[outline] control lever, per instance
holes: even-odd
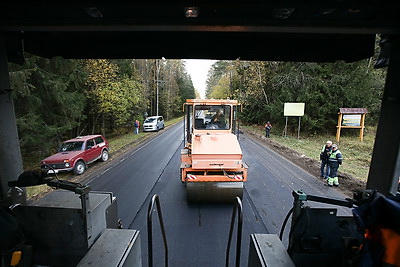
[[[81,195],[86,194],[90,191],[90,187],[81,184],[63,180],[59,180],[51,177],[48,177],[46,173],[41,171],[25,171],[20,175],[16,181],[9,181],[8,184],[9,187],[24,187],[35,186],[43,184],[47,184],[49,186],[74,192]]]

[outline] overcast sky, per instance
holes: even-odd
[[[209,70],[212,64],[216,62],[216,60],[209,60],[187,59],[185,60],[186,64],[186,68],[187,72],[191,77],[193,84],[195,88],[200,94],[202,98],[205,98],[205,92],[207,76]]]

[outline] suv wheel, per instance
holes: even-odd
[[[84,163],[83,161],[79,161],[75,164],[74,169],[74,174],[79,175],[83,174],[84,173],[86,168]]]
[[[107,150],[103,150],[102,153],[101,157],[101,161],[105,162],[106,161],[108,160],[109,156],[109,154]]]

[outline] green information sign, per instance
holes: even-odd
[[[343,115],[342,126],[360,126],[361,124],[361,114],[356,114],[358,115]]]

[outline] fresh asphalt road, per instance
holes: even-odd
[[[116,160],[106,169],[99,174],[90,178],[90,184],[93,190],[102,191],[111,191],[117,198],[119,215],[125,228],[140,230],[143,266],[147,266],[147,211],[151,198],[155,193],[159,196],[161,203],[161,208],[165,226],[169,252],[169,266],[224,266],[226,249],[233,207],[229,204],[189,204],[186,200],[185,189],[179,178],[180,153],[183,143],[183,122],[159,132],[149,141],[138,146]],[[247,135],[240,135],[240,142],[243,152],[245,162],[249,165],[248,180],[245,184],[245,188],[243,200],[243,234],[241,259],[242,267],[247,265],[249,246],[249,238],[251,233],[266,233],[279,234],[282,223],[293,202],[292,191],[301,189],[308,194],[345,199],[344,195],[332,188],[326,187],[322,181],[314,177]],[[157,215],[154,211],[153,218],[154,235],[153,240],[153,250],[154,266],[163,266],[164,255]],[[233,238],[230,263],[234,263],[234,253],[237,240]],[[343,208],[339,208],[339,213],[348,214],[350,210]],[[306,203],[311,206],[328,206],[322,204]],[[287,245],[287,231],[284,237],[284,244]]]

